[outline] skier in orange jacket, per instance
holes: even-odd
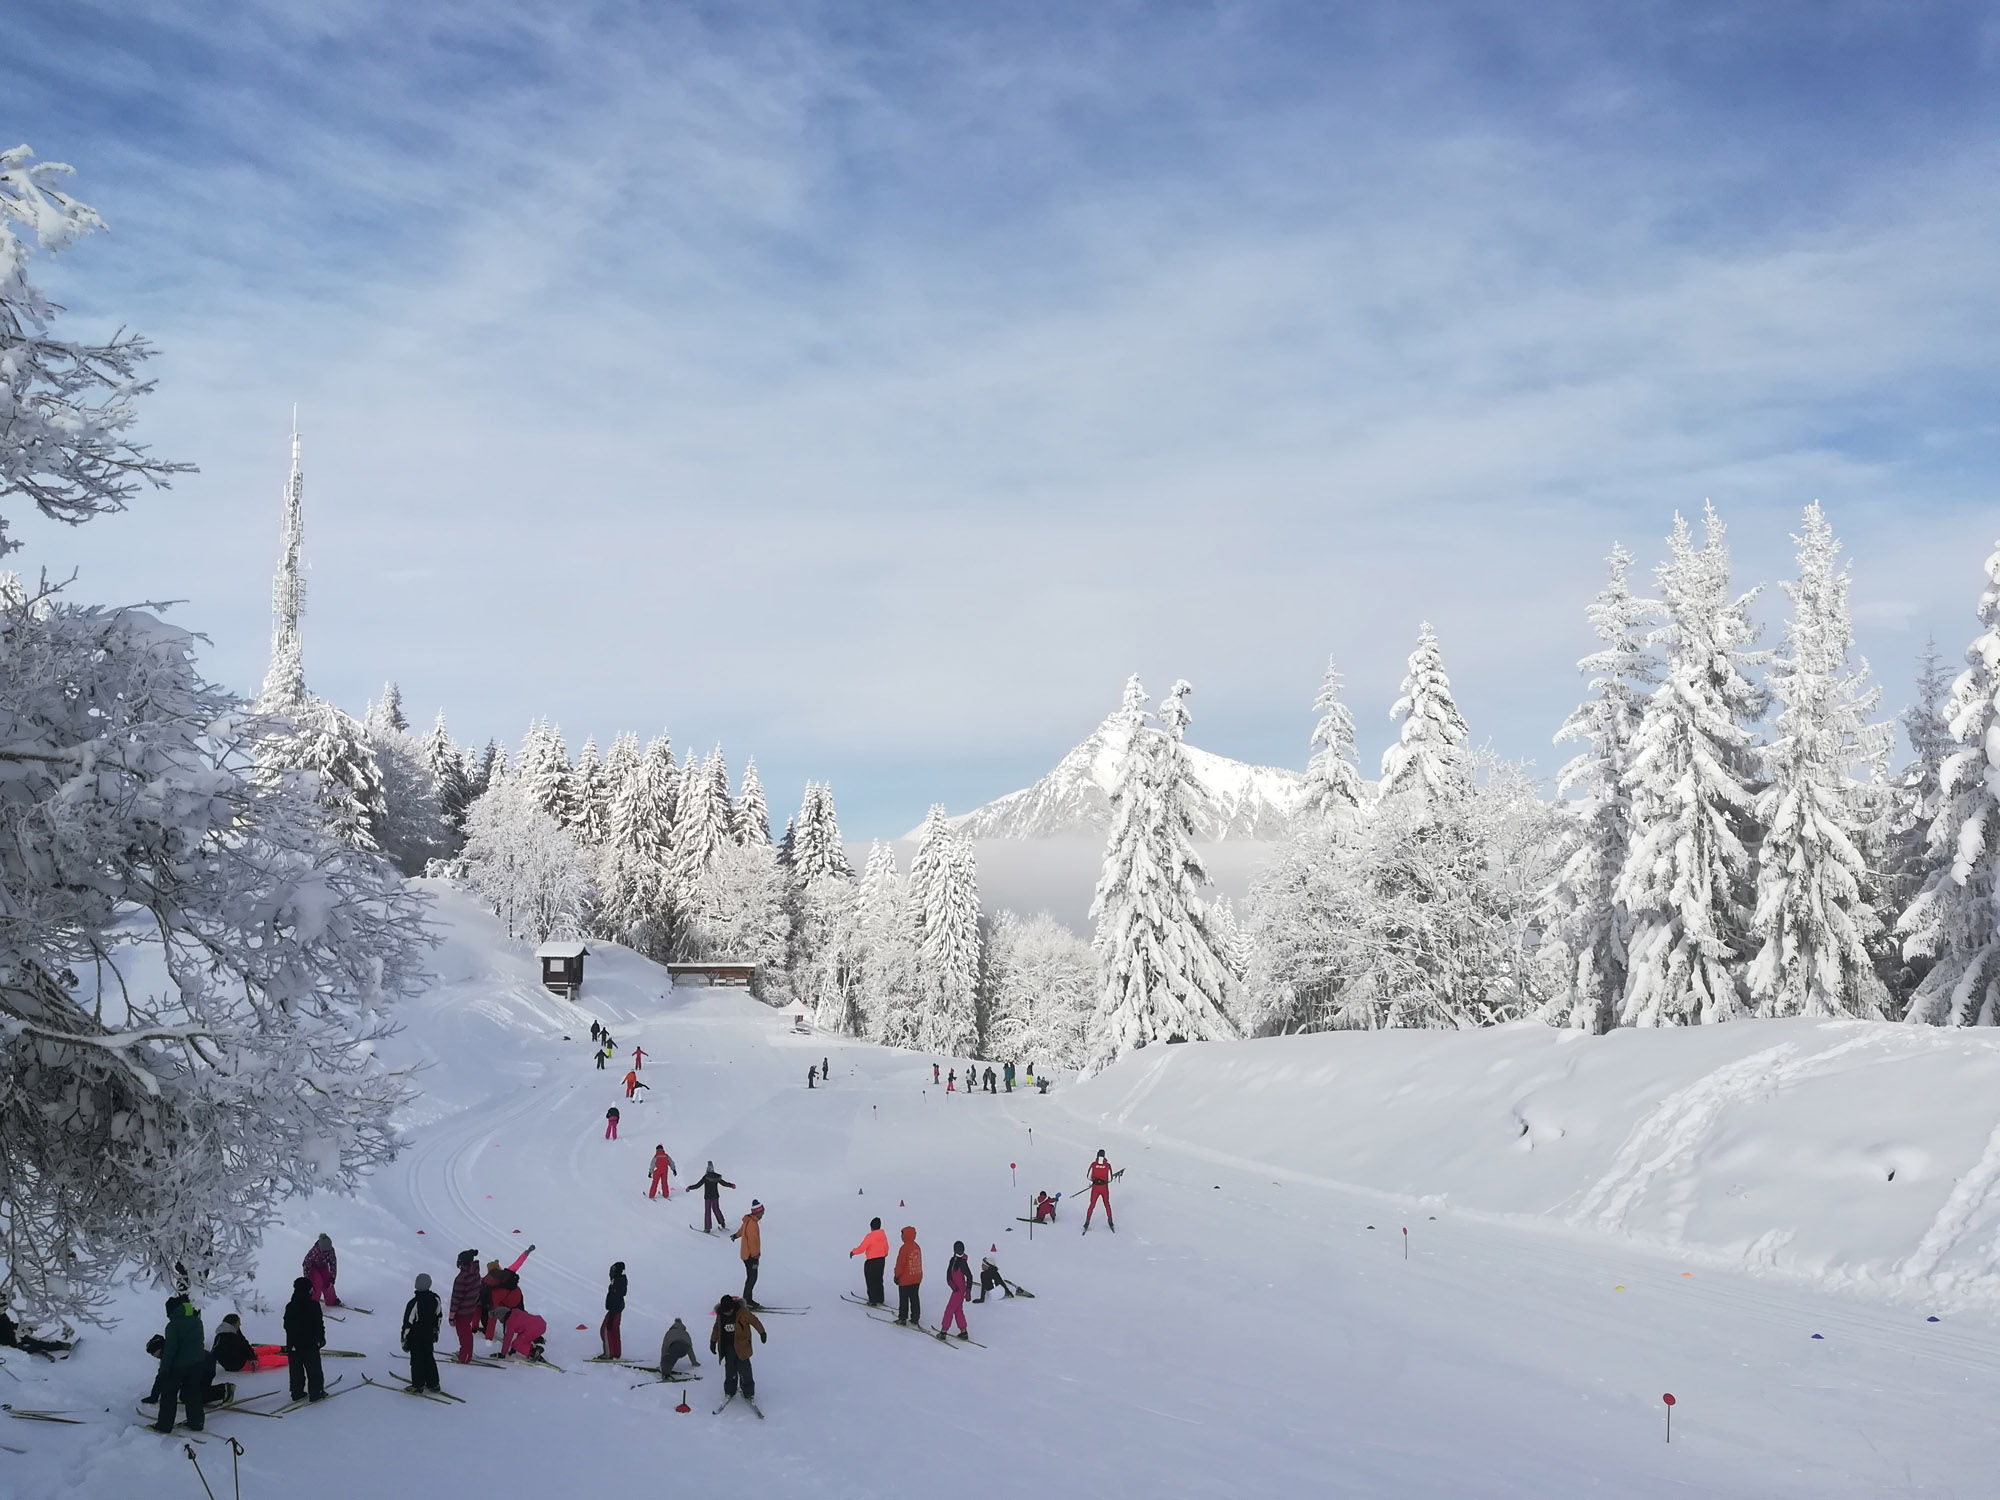
[[[916,1232],[913,1226],[905,1226],[901,1231],[902,1244],[898,1252],[895,1270],[895,1281],[899,1290],[899,1311],[896,1322],[920,1327],[920,1287],[923,1277],[921,1249],[916,1241]]]
[[[872,1218],[870,1229],[859,1245],[850,1251],[850,1259],[859,1254],[864,1256],[864,1275],[868,1304],[877,1306],[886,1305],[883,1281],[884,1269],[889,1247],[881,1218]]]

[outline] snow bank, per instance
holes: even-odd
[[[2000,1034],[1867,1023],[1781,1020],[1589,1036],[1527,1024],[1488,1031],[1345,1033],[1151,1049],[1066,1092],[1066,1107],[1083,1118],[1236,1163],[1482,1215],[1640,1241],[1704,1261],[1889,1292],[1913,1291],[2000,1306]]]

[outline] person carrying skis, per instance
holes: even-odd
[[[872,1306],[884,1306],[886,1301],[883,1282],[884,1269],[888,1251],[888,1242],[879,1217],[871,1218],[870,1228],[860,1244],[850,1251],[850,1259],[859,1254],[864,1256],[864,1275],[867,1303]]]
[[[609,1282],[605,1299],[605,1315],[600,1327],[601,1352],[603,1358],[610,1360],[622,1359],[621,1320],[626,1300],[628,1285],[625,1262],[612,1263],[609,1269]]]
[[[324,1316],[320,1304],[314,1300],[308,1278],[295,1278],[293,1296],[286,1305],[283,1317],[291,1399],[317,1402],[325,1398],[325,1388],[321,1352],[325,1342]]]
[[[457,1260],[457,1272],[452,1289],[449,1310],[450,1321],[459,1339],[456,1363],[469,1364],[473,1356],[473,1339],[481,1318],[481,1284],[477,1249],[460,1251]]]
[[[441,1328],[442,1312],[440,1300],[433,1290],[431,1276],[420,1272],[414,1279],[414,1294],[407,1304],[402,1318],[401,1343],[410,1360],[409,1390],[413,1393],[441,1391],[435,1348]]]
[[[923,1278],[921,1249],[916,1240],[916,1232],[913,1226],[904,1226],[901,1231],[901,1245],[898,1251],[894,1275],[899,1291],[899,1310],[896,1323],[920,1327],[920,1286]]]
[[[690,1333],[681,1319],[676,1318],[665,1333],[660,1350],[659,1367],[662,1382],[673,1378],[675,1366],[682,1357],[688,1360],[691,1368],[699,1368],[699,1360],[695,1355]]]
[[[643,1060],[646,1055],[642,1047],[635,1046],[633,1053],[633,1069],[635,1073],[643,1068]]]
[[[612,1106],[607,1111],[606,1117],[607,1123],[604,1138],[608,1140],[617,1140],[617,1135],[620,1112],[616,1106]]]
[[[996,1263],[990,1256],[982,1258],[979,1274],[979,1295],[972,1300],[976,1303],[983,1303],[991,1291],[997,1288],[1003,1291],[1005,1297],[1009,1299],[1015,1297],[1015,1292],[999,1271]]]
[[[159,1412],[153,1430],[166,1435],[174,1431],[177,1401],[186,1405],[185,1425],[191,1432],[204,1430],[204,1406],[209,1387],[209,1356],[200,1314],[184,1295],[176,1294],[166,1300],[167,1323],[160,1355],[158,1390]]]
[[[671,1201],[670,1175],[678,1172],[674,1162],[662,1144],[657,1144],[651,1168],[651,1179],[647,1196],[651,1200],[657,1193],[664,1193],[666,1200]]]
[[[711,1225],[719,1227],[726,1222],[719,1204],[719,1190],[722,1186],[734,1189],[735,1185],[720,1177],[711,1159],[704,1174],[698,1181],[704,1192],[704,1216],[703,1233],[711,1233]]]
[[[768,1342],[768,1334],[752,1310],[739,1306],[735,1298],[725,1294],[718,1303],[710,1341],[711,1350],[721,1358],[725,1370],[724,1390],[725,1398],[736,1395],[740,1383],[745,1399],[755,1401],[754,1374],[751,1364],[753,1330],[759,1339]]]
[[[755,1309],[754,1288],[758,1277],[761,1253],[760,1223],[765,1209],[760,1201],[753,1199],[751,1210],[743,1218],[739,1230],[732,1233],[731,1240],[740,1240],[740,1256],[745,1270],[745,1283],[741,1300],[748,1307]]]
[[[1090,1191],[1083,1231],[1086,1235],[1095,1209],[1101,1199],[1106,1211],[1107,1226],[1115,1232],[1109,1193],[1113,1172],[1104,1151],[1100,1149],[1089,1168]]]
[[[958,1325],[960,1339],[970,1339],[962,1307],[971,1288],[972,1277],[963,1241],[955,1241],[953,1255],[948,1263],[946,1281],[950,1292],[938,1335],[942,1337],[948,1333],[955,1319]]]
[[[302,1269],[311,1285],[314,1298],[329,1307],[340,1305],[334,1284],[337,1274],[337,1258],[330,1237],[322,1232],[303,1258]]]

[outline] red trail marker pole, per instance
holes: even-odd
[[[1407,1261],[1409,1256],[1409,1245],[1408,1230],[1405,1225],[1402,1230],[1404,1254],[1403,1258]]]
[[[1016,1172],[1017,1164],[1010,1161],[1010,1180],[1013,1186],[1018,1186]]]
[[[1676,1398],[1670,1393],[1665,1393],[1662,1398],[1666,1408],[1666,1442],[1670,1444],[1671,1440],[1671,1420],[1673,1409],[1676,1404]]]

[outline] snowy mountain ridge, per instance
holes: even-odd
[[[953,826],[977,839],[1047,839],[1108,833],[1112,791],[1131,734],[1121,715],[1112,715],[1030,787],[1015,791],[950,820]],[[1199,794],[1195,812],[1198,837],[1207,840],[1267,840],[1285,834],[1303,796],[1303,774],[1288,769],[1247,764],[1190,745],[1185,748]]]

